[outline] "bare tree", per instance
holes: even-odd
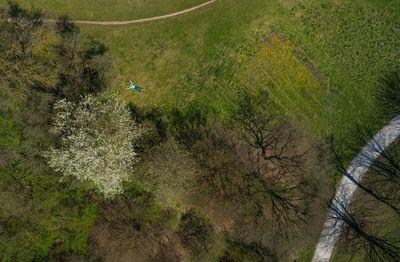
[[[125,238],[134,238],[135,241],[131,241],[129,245],[149,261],[180,261],[180,255],[176,249],[179,244],[172,231],[165,223],[171,218],[172,213],[167,210],[160,210],[159,217],[148,218],[150,210],[154,204],[154,198],[150,193],[142,192],[133,197],[123,193],[120,197],[113,199],[105,199],[100,208],[101,214],[107,225],[113,232]]]
[[[252,147],[256,150],[255,159],[259,168],[262,165],[265,170],[268,164],[271,169],[275,169],[278,176],[290,173],[294,175],[301,173],[301,166],[306,152],[300,152],[296,148],[295,143],[297,138],[295,132],[285,117],[275,111],[269,102],[268,95],[265,91],[259,91],[256,95],[252,95],[245,90],[242,90],[237,94],[235,116],[234,118],[236,126],[240,128],[244,140]]]
[[[211,188],[216,193],[221,196],[226,200],[232,200],[238,192],[238,187],[236,184],[238,179],[244,171],[243,167],[235,154],[235,149],[234,144],[231,140],[231,133],[227,126],[215,124],[210,125],[209,129],[205,132],[203,139],[200,143],[196,143],[192,148],[193,155],[196,155],[196,159],[199,165],[205,170],[204,175],[200,177],[200,182],[206,184],[207,188]]]
[[[400,193],[398,189],[400,188],[400,140],[396,142],[388,148],[384,149],[380,146],[379,142],[374,138],[371,146],[371,150],[377,154],[380,153],[380,155],[373,163],[369,168],[371,175],[372,179],[368,179],[367,182],[370,186],[375,188],[380,191],[383,199],[389,201],[395,205],[400,203]],[[364,162],[369,161],[369,155],[363,155]]]
[[[367,224],[359,219],[358,210],[350,209],[348,205],[338,198],[334,198],[329,204],[330,210],[331,227],[326,231],[339,236],[339,241],[341,241],[345,247],[349,247],[350,245],[352,251],[363,250],[370,261],[400,261],[400,248],[399,243],[394,243],[377,236],[369,232],[365,228]]]
[[[269,104],[268,95],[265,91],[260,91],[255,95],[251,95],[245,90],[241,90],[238,94],[236,102],[235,118],[235,122],[242,132],[242,136],[247,144],[253,149],[248,151],[248,161],[251,171],[244,177],[247,194],[254,200],[259,216],[271,221],[278,227],[281,232],[288,232],[288,225],[296,225],[304,219],[304,212],[302,209],[302,203],[309,195],[308,189],[309,184],[303,175],[304,170],[303,161],[306,153],[297,151],[295,143],[297,138],[294,131],[284,117],[275,112]],[[266,217],[267,214],[271,216],[270,219]]]
[[[260,173],[252,172],[245,177],[247,191],[247,195],[254,201],[256,209],[256,215],[263,218],[267,221],[271,221],[275,228],[286,236],[291,230],[290,226],[298,226],[300,222],[304,222],[304,212],[302,208],[299,204],[299,202],[306,199],[305,195],[300,190],[300,184],[290,185],[274,179],[268,179],[268,177],[263,177]]]
[[[234,115],[234,120],[239,126],[246,141],[253,147],[261,152],[261,155],[267,157],[267,150],[273,147],[279,140],[281,131],[280,126],[281,124],[279,120],[275,118],[276,116],[270,109],[268,95],[265,91],[260,91],[258,95],[253,96],[243,88],[238,93],[235,101],[236,103]]]
[[[375,137],[370,140],[367,139],[368,135],[362,133],[359,138],[361,144],[366,144],[366,150],[362,150],[360,154],[352,164],[360,168],[368,168],[370,173],[370,178],[361,180],[355,178],[353,172],[347,169],[342,160],[342,155],[337,145],[331,140],[332,151],[337,163],[338,171],[346,176],[362,190],[367,193],[375,199],[387,206],[395,212],[400,215],[400,207],[398,206],[400,202],[400,195],[398,189],[400,186],[400,152],[398,142],[386,149],[382,148],[379,137]],[[374,155],[380,155],[376,160],[375,161]]]

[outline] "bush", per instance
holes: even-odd
[[[203,250],[208,250],[208,244],[211,238],[212,234],[212,228],[210,224],[203,218],[198,215],[195,210],[191,208],[186,212],[181,215],[181,219],[179,225],[178,234],[182,242],[185,246],[190,248],[194,253],[198,253]]]
[[[139,152],[143,152],[147,151],[163,142],[165,142],[167,138],[167,127],[164,115],[160,109],[156,108],[147,109],[141,108],[130,102],[129,101],[128,106],[131,116],[138,124],[142,125],[146,132],[141,138],[136,145],[136,150]]]
[[[238,261],[245,262],[253,262],[260,261],[258,262],[269,261],[277,261],[276,255],[271,253],[267,248],[257,243],[251,243],[247,244],[239,241],[234,241],[230,240],[228,241],[229,245],[228,248],[225,252],[224,255],[219,258],[219,262],[240,262]]]
[[[26,88],[49,92],[57,96],[76,101],[82,96],[103,90],[108,86],[113,67],[110,57],[106,55],[107,49],[105,45],[81,33],[78,28],[66,17],[60,17],[54,29],[43,22],[42,12],[23,9],[17,4],[12,2],[4,8],[0,8],[0,73],[1,77],[0,82],[19,89]],[[11,18],[11,22],[6,21]]]
[[[48,261],[51,251],[55,248],[62,252],[69,252],[85,254],[86,252],[91,225],[97,219],[97,208],[95,204],[90,203],[91,199],[83,188],[71,187],[66,186],[68,182],[58,183],[59,177],[54,175],[48,167],[37,163],[31,165],[21,162],[12,162],[4,167],[0,167],[0,198],[5,202],[0,207],[0,261]]]
[[[51,29],[42,25],[41,18],[42,15],[38,12],[30,12],[21,8],[15,4],[11,4],[4,11],[0,9],[0,73],[1,77],[0,82],[9,86],[19,89],[26,87],[42,90],[52,90],[58,82],[57,63],[58,57],[56,47],[60,40],[59,36]],[[13,22],[7,22],[6,19],[12,19]]]
[[[203,137],[203,133],[205,126],[207,123],[207,112],[206,108],[201,107],[198,103],[190,103],[185,110],[181,111],[177,109],[173,109],[170,114],[171,124],[172,130],[175,136],[180,143],[190,148],[192,145]]]
[[[59,82],[57,85],[57,95],[75,101],[79,100],[84,95],[97,93],[105,89],[109,83],[110,76],[112,76],[112,64],[111,60],[106,54],[107,49],[106,49],[105,45],[83,34],[79,33],[74,33],[68,34],[62,33],[62,42],[57,47],[59,55],[58,67],[59,75]]]

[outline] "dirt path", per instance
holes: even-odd
[[[142,23],[152,21],[167,19],[173,17],[177,16],[194,11],[201,8],[211,4],[217,1],[218,0],[211,0],[209,1],[191,8],[176,12],[165,15],[154,17],[139,19],[135,20],[115,21],[104,21],[82,20],[78,20],[72,21],[77,24],[99,25],[124,25]],[[48,23],[54,23],[58,20],[52,19],[45,19],[44,21]]]
[[[382,152],[400,136],[400,114],[387,125],[380,130],[362,149],[349,165],[346,171],[347,174],[351,174],[356,181],[360,181],[369,168]],[[340,229],[343,223],[337,222],[330,218],[324,223],[324,228],[322,232],[313,257],[312,262],[325,262],[330,261],[333,252],[338,238]],[[353,194],[357,188],[357,185],[344,175],[341,180],[337,188],[335,195],[335,199],[337,199],[347,207],[351,202]]]

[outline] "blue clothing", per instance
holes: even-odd
[[[128,88],[131,89],[135,90],[139,92],[142,92],[143,89],[140,87],[133,84],[130,84]]]

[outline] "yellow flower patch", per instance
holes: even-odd
[[[266,81],[270,80],[277,84],[278,86],[286,88],[309,89],[315,90],[319,88],[319,83],[308,66],[297,57],[296,52],[296,48],[293,43],[288,40],[282,39],[276,35],[272,35],[268,42],[262,46],[252,63],[253,72],[256,74],[258,79]]]
[[[323,113],[322,110],[321,99],[324,95],[315,68],[296,47],[291,41],[278,35],[271,35],[259,48],[255,55],[248,59],[244,65],[242,73],[239,77],[244,85],[254,88],[260,88],[268,90],[271,98],[283,111],[299,118],[307,118],[314,128],[320,128],[322,124]]]

